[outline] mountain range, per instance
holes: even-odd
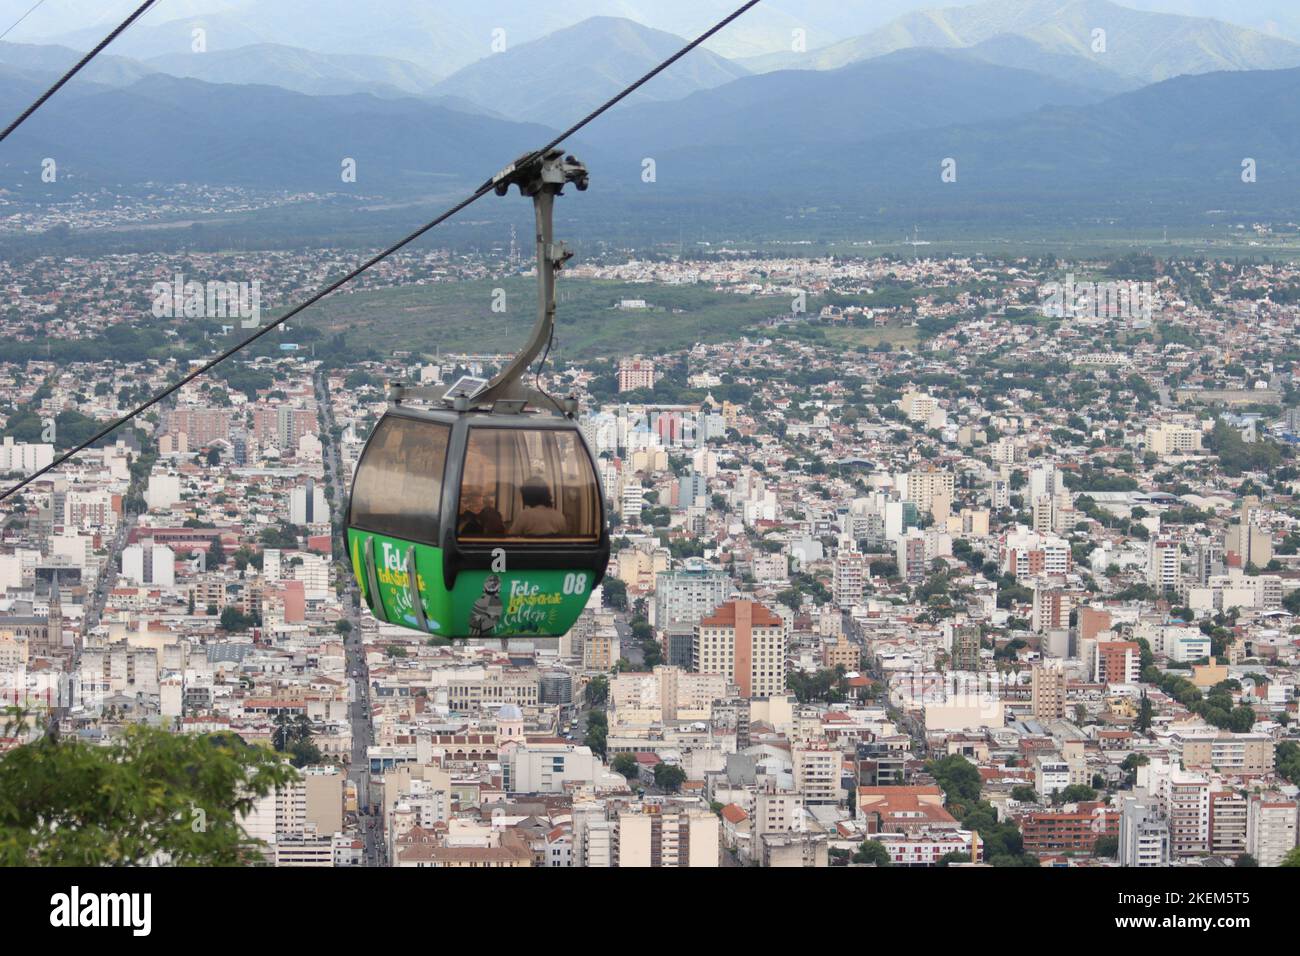
[[[158,72],[216,83],[231,83],[276,85],[299,92],[322,95],[361,92],[369,92],[381,96],[412,95],[433,95],[442,77],[416,64],[394,58],[360,54],[327,54],[275,44],[254,44],[229,50],[217,50],[199,54],[189,52],[160,55],[144,61],[146,66]]]
[[[467,66],[436,87],[437,92],[464,100],[513,118],[554,117],[556,122],[583,115],[681,48],[685,41],[679,36],[648,28],[627,19],[596,17],[532,42],[517,46]],[[709,51],[699,49],[629,97],[627,103],[677,100],[699,90],[718,87],[749,74],[748,70]]]
[[[751,191],[757,175],[774,171],[805,204],[885,221],[979,220],[996,228],[1030,223],[1059,230],[1071,223],[1165,221],[1224,224],[1294,217],[1300,209],[1300,168],[1294,158],[1300,148],[1300,69],[1280,71],[1225,72],[1178,78],[1088,104],[1049,106],[1013,116],[887,133],[856,127],[859,138],[841,134],[834,140],[767,137],[758,129],[748,150],[704,142],[661,153],[656,160],[660,181],[670,177],[679,196],[714,197],[720,204]],[[941,175],[951,159],[952,182]],[[1255,179],[1242,177],[1248,160]],[[628,147],[624,163],[638,152]]]
[[[440,76],[413,62],[389,56],[321,52],[260,42],[228,49],[175,52],[138,60],[120,55],[101,54],[82,73],[83,80],[122,87],[154,73],[219,83],[272,85],[311,95],[367,93],[382,97],[423,96],[450,107],[526,120],[536,116],[575,116],[589,110],[681,48],[685,39],[622,18],[594,17],[535,41],[514,46],[473,63],[449,77]],[[631,97],[630,102],[674,99],[748,75],[748,70],[707,50],[698,50]],[[0,43],[0,65],[31,74],[34,79],[51,80],[78,60],[81,54],[70,46]]]
[[[832,210],[850,219],[902,222],[955,215],[1011,223],[1162,215],[1192,220],[1287,215],[1300,206],[1295,156],[1300,68],[1289,66],[1296,44],[1212,21],[1129,10],[1101,0],[1010,0],[903,16],[869,42],[828,46],[799,68],[756,72],[707,50],[697,50],[567,144],[592,167],[592,190],[583,207],[632,215],[651,207],[695,214],[714,205],[777,221],[800,209]],[[683,39],[625,19],[595,17],[475,61],[445,78],[402,58],[286,49],[269,42],[149,57],[105,56],[54,98],[0,150],[0,185],[30,197],[92,185],[186,182],[359,194],[405,201],[463,190],[551,135],[680,46]],[[77,54],[73,48],[0,43],[0,109],[15,113]],[[1110,16],[1105,54],[1079,48],[1084,24]],[[61,182],[49,187],[38,178],[41,158],[59,158]],[[338,172],[344,158],[357,160],[357,184],[344,184]],[[1244,159],[1256,160],[1258,182],[1241,182]],[[939,176],[945,160],[953,160],[954,182]],[[645,159],[654,159],[656,176],[644,178]]]
[[[447,75],[487,54],[493,30],[501,29],[508,46],[523,44],[595,16],[622,17],[657,30],[694,36],[735,9],[737,0],[572,0],[560,6],[512,0],[482,0],[460,4],[422,0],[371,0],[363,6],[338,0],[169,0],[150,12],[116,44],[116,51],[140,59],[190,50],[192,29],[205,27],[210,51],[263,42],[302,47],[325,53],[353,53],[399,57],[413,61],[438,74]],[[867,32],[906,12],[933,4],[934,0],[765,0],[709,43],[709,49],[725,57],[751,56],[789,47],[793,30],[803,30],[811,46],[824,46],[834,40]],[[35,9],[15,39],[89,49],[122,14],[99,0],[60,0],[59,4]],[[13,22],[32,6],[29,0],[0,0],[0,21]]]
[[[869,33],[804,53],[779,53],[742,62],[752,69],[831,69],[906,48],[975,48],[988,60],[1014,66],[1027,66],[1026,51],[1036,50],[1038,56],[1074,58],[1135,82],[1157,82],[1174,76],[1224,70],[1278,69],[1300,66],[1300,44],[1217,20],[1135,10],[1104,0],[993,0],[975,5],[911,12]],[[1006,37],[1021,41],[1010,49],[1017,59],[1002,60]]]
[[[495,40],[510,49],[597,16],[621,17],[660,31],[692,37],[733,10],[737,0],[571,0],[562,6],[523,3],[518,0],[479,0],[471,4],[430,3],[425,0],[371,0],[362,7],[344,0],[166,0],[114,43],[114,52],[141,60],[190,52],[193,30],[202,27],[210,52],[266,43],[329,54],[368,55],[407,60],[438,76],[446,76],[490,54]],[[1145,44],[1154,15],[1175,15],[1193,33],[1205,30],[1208,57],[1236,58],[1233,50],[1220,50],[1206,17],[1237,25],[1264,36],[1300,42],[1300,8],[1291,0],[1125,0],[1125,7],[1096,2],[997,0],[934,11],[935,0],[765,0],[711,40],[707,48],[726,58],[772,56],[769,68],[799,66],[790,62],[795,40],[834,67],[856,47],[882,53],[913,45],[974,45],[1000,32],[1031,32],[1052,47],[1063,39],[1042,25],[1050,21],[1086,27],[1085,38],[1097,26],[1129,36],[1128,49],[1163,58],[1162,48]],[[62,0],[56,5],[38,6],[9,39],[89,49],[121,15],[98,0]],[[0,0],[0,27],[30,11],[30,0]],[[1148,75],[1153,81],[1175,74]],[[1295,63],[1259,64],[1281,68]],[[1165,35],[1170,27],[1155,25]]]
[[[599,129],[599,143],[630,158],[653,157],[685,148],[723,148],[746,152],[776,145],[806,144],[815,148],[963,122],[974,123],[1026,113],[1050,105],[1083,105],[1104,99],[1104,92],[1041,74],[989,64],[960,51],[906,50],[829,71],[781,71],[746,77],[715,89],[699,91],[677,102],[630,106],[610,114]]]
[[[238,86],[152,74],[129,86],[84,89],[80,94],[53,99],[7,140],[0,158],[0,181],[14,183],[30,195],[39,183],[40,159],[53,156],[59,163],[61,189],[83,188],[88,185],[186,182],[261,188],[342,191],[342,162],[354,159],[358,176],[351,190],[362,195],[405,195],[438,193],[484,179],[492,162],[503,164],[552,136],[548,128],[471,114],[415,98],[384,99],[365,94],[310,96],[271,86]],[[10,111],[38,86],[29,86],[14,95],[14,84],[0,84],[0,106]]]
[[[721,14],[731,0],[574,0],[561,15],[540,7],[536,17],[522,17],[514,0],[486,0],[455,12],[407,0],[375,0],[364,27],[357,31],[351,6],[338,0],[278,0],[274,5],[217,0],[215,13],[138,24],[86,70],[85,80],[122,86],[155,72],[219,83],[269,84],[304,93],[428,97],[450,107],[526,120],[579,115],[681,46],[695,27]],[[906,49],[957,50],[994,65],[1034,71],[1080,86],[1113,94],[1176,76],[1224,70],[1282,69],[1300,66],[1300,44],[1214,19],[1132,9],[1104,0],[992,0],[967,6],[909,11],[866,33],[818,46],[816,40],[829,38],[831,21],[840,29],[880,19],[888,9],[911,8],[915,0],[897,0],[869,9],[856,1],[826,6],[767,1],[757,22],[742,16],[723,36],[756,22],[771,34],[775,24],[802,32],[807,52],[780,52],[737,61],[700,49],[633,95],[631,102],[670,101],[756,73],[784,70],[831,70]],[[96,32],[69,33],[67,45],[0,43],[0,65],[53,76],[74,62]],[[613,6],[627,17],[596,16],[564,25],[576,12]],[[203,26],[206,51],[191,50],[191,30]],[[672,20],[680,29],[672,33],[645,25],[647,20]],[[1177,0],[1217,11],[1220,0]],[[1149,5],[1169,7],[1174,0],[1144,0]],[[494,30],[501,30],[500,47],[493,49]],[[546,33],[546,24],[564,24]]]

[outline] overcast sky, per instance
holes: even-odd
[[[626,16],[653,27],[682,35],[695,34],[738,4],[741,0],[568,0],[563,4],[541,4],[534,0],[259,0],[163,0],[131,30],[112,49],[128,55],[156,55],[159,46],[180,36],[176,21],[197,17],[213,17],[214,28],[223,28],[234,45],[261,40],[316,49],[346,45],[350,29],[379,33],[411,16],[456,34],[477,34],[498,22],[522,42],[593,15]],[[929,0],[766,0],[713,45],[723,55],[744,56],[784,48],[795,25],[806,29],[809,47],[815,48],[880,27],[902,13],[964,4]],[[5,38],[11,42],[62,42],[85,49],[138,4],[139,0],[46,0]],[[1300,0],[1125,0],[1124,6],[1187,15],[1210,16],[1300,41]],[[31,9],[36,0],[0,0],[0,33]],[[998,0],[999,4],[1030,3],[1036,0]],[[173,30],[157,29],[172,21]],[[367,52],[377,52],[372,41]]]

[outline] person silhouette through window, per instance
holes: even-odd
[[[458,527],[458,534],[462,536],[499,535],[505,532],[504,522],[500,513],[495,507],[492,499],[479,491],[467,491],[462,498]]]
[[[540,536],[562,534],[567,530],[567,523],[562,513],[555,509],[549,487],[543,478],[535,475],[527,480],[520,488],[520,494],[523,506],[522,512],[514,521],[511,528],[511,534],[522,536]]]

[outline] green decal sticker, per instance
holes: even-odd
[[[443,574],[443,553],[439,548],[397,540],[356,530],[348,530],[351,558],[358,583],[373,611],[392,623],[421,631],[412,596],[408,569],[409,549],[415,548],[416,587],[427,624],[427,632],[451,637],[480,638],[520,636],[560,636],[568,632],[585,607],[592,589],[593,574],[586,570],[526,570],[514,572],[461,571],[452,591],[445,590]],[[372,540],[376,594],[369,594],[366,541]]]

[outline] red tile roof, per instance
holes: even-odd
[[[724,627],[735,626],[738,601],[728,601],[719,607],[712,615],[702,618],[700,622],[700,626]],[[755,626],[783,626],[783,622],[780,617],[762,605],[754,602],[748,602],[753,604],[751,623]]]

